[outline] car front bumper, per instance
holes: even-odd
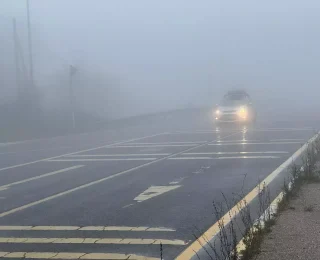
[[[246,122],[248,121],[248,117],[242,117],[237,113],[223,113],[219,115],[216,115],[215,120],[218,122]]]

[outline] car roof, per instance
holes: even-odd
[[[230,90],[232,91],[228,91],[226,95],[225,93],[225,97],[235,95],[243,95],[249,97],[250,97],[248,93],[244,90]]]

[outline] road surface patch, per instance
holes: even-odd
[[[124,141],[116,142],[112,144],[109,144],[101,146],[83,150],[78,151],[60,155],[52,157],[42,159],[30,162],[24,163],[6,167],[4,168],[0,168],[0,171],[2,171],[10,169],[24,166],[41,162],[59,158],[69,155],[70,155],[92,151],[104,148],[114,147],[114,146],[131,142],[141,140],[148,138],[155,137],[161,135],[168,134],[166,133],[159,133],[161,134],[157,134],[143,137],[131,139]]]
[[[150,162],[147,162],[138,166],[128,169],[100,179],[79,186],[47,197],[30,203],[24,205],[16,208],[14,208],[5,212],[0,213],[0,218],[4,217],[9,215],[23,210],[40,204],[51,200],[71,193],[82,189],[87,188],[92,186],[117,177],[120,176],[131,173],[137,170],[166,160],[173,157],[178,156],[186,152],[192,151],[193,149],[197,149],[203,147],[204,147],[209,143],[210,145],[211,141],[206,143],[194,146],[185,150],[175,153],[172,154]],[[239,134],[239,132],[234,132],[230,134],[223,137],[221,138],[226,138]],[[53,158],[49,159],[45,159],[40,161],[50,160],[53,160]],[[62,157],[64,156],[58,156],[60,157],[58,158]],[[72,154],[68,154],[66,155],[70,155]]]

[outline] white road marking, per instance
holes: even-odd
[[[178,188],[182,186],[180,185],[176,185],[172,186],[152,186],[134,198],[135,201],[141,202],[152,198],[160,195]]]
[[[239,143],[253,142],[257,142],[257,140],[233,140],[219,141],[219,140],[215,142],[220,143],[234,143],[232,142],[236,143],[241,142]]]
[[[189,141],[183,142],[150,142],[146,143],[142,142],[137,143],[135,142],[136,143],[131,142],[133,143],[128,143],[128,145],[163,145],[180,144],[200,144],[205,143],[210,141],[210,140],[208,141],[195,141],[197,142],[192,141],[188,142]]]
[[[256,132],[267,131],[273,132],[276,131],[282,132],[291,131],[313,131],[314,129],[310,127],[306,127],[304,128],[270,128],[252,129],[249,128],[245,129],[241,129],[241,131],[248,131],[253,132],[258,131]],[[213,134],[223,132],[230,132],[233,130],[228,130],[221,128],[221,131],[220,129],[214,130],[193,131],[176,131],[169,134]]]
[[[313,131],[313,129],[311,128],[277,128],[279,129],[275,128],[268,128],[264,129],[248,129],[248,131],[255,132],[283,132],[300,131]]]
[[[222,157],[212,158],[215,159],[274,159],[279,158],[281,157],[275,156],[232,156],[228,157],[230,156],[224,156],[226,157]]]
[[[121,145],[110,147],[113,148],[136,148],[153,147],[188,147],[198,145],[196,144],[158,144],[156,145]]]
[[[205,143],[205,144],[198,145],[187,149],[180,152],[175,153],[159,159],[149,162],[143,164],[115,174],[96,180],[62,192],[56,194],[33,202],[10,210],[5,212],[0,213],[0,218],[20,211],[31,207],[51,200],[71,193],[103,182],[126,174],[131,173],[134,171],[148,166],[168,159],[182,154],[189,151],[203,147],[204,147],[209,143]],[[225,136],[222,138],[227,138],[234,135],[239,134],[239,132],[233,132],[233,133]],[[61,157],[63,156],[58,156]],[[45,160],[40,160],[43,161]]]
[[[82,253],[72,252],[74,253],[66,252],[0,252],[0,258],[33,259],[69,259],[76,260],[80,259],[103,260],[129,260],[127,259],[134,260],[160,260],[160,258],[142,256],[134,254],[100,253]]]
[[[213,134],[221,132],[219,131],[205,131],[201,132],[200,130],[200,132],[194,131],[175,131],[177,132],[173,132],[169,134],[180,134],[178,135],[185,134]],[[233,131],[229,131],[227,132],[231,132]]]
[[[67,146],[61,146],[63,147],[51,148],[39,149],[29,150],[25,150],[13,152],[4,152],[0,153],[0,155],[9,154],[25,153],[29,152],[44,151],[59,150],[64,149],[71,148],[73,147]]]
[[[183,251],[180,255],[175,258],[177,260],[185,260],[190,259],[196,255],[200,250],[219,234],[220,229],[219,226],[222,222],[224,226],[228,225],[234,217],[238,215],[239,213],[245,206],[250,204],[259,194],[262,187],[267,187],[282,171],[286,169],[306,151],[310,143],[312,143],[319,137],[319,133],[314,136],[306,143],[300,148],[289,158],[276,169],[271,173],[261,182],[255,187],[238,203],[223,216],[220,220],[216,222],[195,241]],[[243,203],[244,200],[247,203]]]
[[[135,204],[129,204],[122,207],[123,208],[127,208],[133,206]]]
[[[169,185],[174,185],[178,184],[183,181],[186,177],[182,177],[178,179],[169,183]]]
[[[83,158],[85,159],[58,159],[46,160],[49,162],[86,162],[103,161],[153,161],[157,159],[158,158],[115,158],[91,159],[87,159]]]
[[[270,141],[274,142],[289,141],[294,141],[305,142],[308,140],[302,139],[271,139]]]
[[[15,182],[11,183],[1,186],[0,187],[0,191],[3,190],[7,189],[12,186],[28,182],[42,178],[50,176],[57,174],[63,173],[68,171],[80,168],[84,166],[85,165],[76,165],[78,166],[74,166],[67,168],[66,168],[52,172],[44,174],[29,178],[25,179]]]
[[[143,245],[156,245],[161,243],[165,245],[176,245],[183,246],[189,244],[183,240],[171,239],[151,239],[129,238],[83,238],[50,238],[20,237],[0,237],[0,243],[4,243],[27,244],[35,243],[44,244],[100,244],[120,244]]]
[[[133,154],[96,154],[72,155],[64,156],[67,157],[120,157],[124,156],[128,157],[141,156],[161,156],[170,155],[170,153],[154,153],[144,154],[140,153],[135,153]]]
[[[54,159],[63,157],[69,155],[70,155],[87,152],[95,150],[104,148],[108,148],[114,146],[131,142],[153,137],[166,134],[168,133],[159,133],[161,134],[157,134],[143,137],[139,138],[129,139],[131,140],[122,141],[111,144],[101,146],[88,149],[65,154],[47,158],[45,158],[30,162],[19,164],[3,168],[0,168],[0,171],[3,171],[9,169],[20,167],[28,165],[46,161]]]
[[[147,227],[119,226],[0,226],[0,231],[28,231],[32,230],[41,231],[145,231],[149,231],[156,232],[154,231],[165,232],[173,232],[177,230],[169,228],[161,227]]]
[[[157,152],[161,151],[165,149],[165,147],[149,147],[147,148],[139,149],[140,152]]]
[[[167,159],[169,160],[206,160],[215,159],[212,157],[174,157],[172,158]]]
[[[290,152],[284,151],[264,151],[260,152],[208,152],[190,153],[184,153],[181,155],[217,155],[234,154],[287,154]]]
[[[224,156],[222,157],[177,157],[167,159],[169,160],[212,160],[229,159],[272,159],[281,158],[277,156]]]
[[[283,144],[301,144],[301,142],[298,142],[293,141],[289,142],[265,142],[249,143],[244,142],[240,143],[217,143],[207,144],[211,146],[216,146],[233,145],[266,145]]]

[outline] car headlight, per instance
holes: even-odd
[[[220,115],[221,113],[221,112],[218,108],[215,112],[216,115]]]
[[[247,108],[243,106],[244,107],[240,107],[238,111],[238,115],[242,118],[246,118],[248,113]]]

